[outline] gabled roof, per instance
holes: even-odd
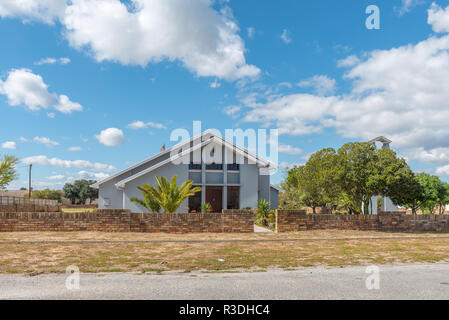
[[[393,142],[392,141],[383,136],[378,136],[380,137],[377,137],[369,141],[371,143],[376,142],[380,142],[385,144],[389,144]]]
[[[155,170],[160,167],[174,160],[184,156],[212,142],[215,142],[235,151],[254,162],[269,169],[273,169],[277,167],[271,162],[261,158],[247,150],[222,137],[212,130],[206,130],[202,134],[180,143],[162,152],[126,169],[93,185],[94,188],[99,188],[99,186],[114,179],[155,159],[173,151],[182,149],[182,147],[198,139],[206,137],[206,140],[201,143],[194,146],[171,158],[159,162],[153,166],[145,169],[135,174],[116,183],[116,187],[123,188],[125,184]]]

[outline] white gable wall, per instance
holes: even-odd
[[[143,208],[130,200],[133,197],[142,198],[141,191],[136,188],[145,184],[149,184],[155,186],[157,185],[156,176],[161,177],[166,177],[170,181],[173,176],[177,175],[177,185],[179,186],[188,179],[188,165],[174,165],[169,163],[161,167],[134,180],[127,183],[125,187],[125,208],[131,210],[131,212],[137,213],[148,212]],[[188,198],[179,208],[178,212],[183,213],[188,211],[185,208],[188,206]]]

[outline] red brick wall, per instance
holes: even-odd
[[[61,212],[54,213],[48,212],[4,212],[0,213],[0,232],[27,231],[91,231],[114,232],[159,232],[176,233],[203,232],[226,233],[248,233],[254,231],[254,218],[252,213],[244,211],[223,211],[223,213],[187,214],[138,214],[132,213],[128,210],[98,210],[94,212],[83,213]]]
[[[407,215],[403,213],[395,212],[382,212],[377,215],[307,215],[304,210],[276,210],[276,232],[288,232],[325,229],[385,231],[409,231],[422,232],[426,231],[437,232],[449,232],[449,215]]]

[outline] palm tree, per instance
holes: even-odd
[[[150,195],[148,189],[149,186],[150,185],[146,184],[136,188],[138,189],[142,192],[143,200],[135,197],[131,198],[130,200],[140,205],[148,210],[153,213],[159,213],[161,207],[160,207],[159,203],[154,200]]]
[[[144,189],[146,193],[150,199],[155,202],[162,208],[165,213],[174,213],[184,201],[184,200],[198,192],[201,191],[201,187],[193,187],[192,189],[193,182],[192,180],[188,180],[183,183],[180,188],[177,185],[177,176],[173,176],[170,182],[164,177],[156,177],[157,183],[157,187],[155,187],[148,185],[141,186],[139,190]]]
[[[260,223],[264,226],[268,226],[268,219],[271,205],[270,202],[265,199],[260,199],[258,202],[257,213],[257,217]]]

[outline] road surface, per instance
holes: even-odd
[[[170,273],[163,275],[140,275],[129,273],[91,274],[80,274],[79,289],[68,290],[66,286],[66,275],[51,274],[34,276],[14,275],[0,275],[0,299],[210,299],[214,300],[227,299],[449,299],[449,264],[379,266],[379,289],[368,290],[366,285],[367,277],[376,275],[374,273],[366,273],[366,267],[328,268],[302,268],[294,271],[272,270],[265,272],[227,273]],[[76,287],[76,281],[69,281],[69,287]],[[375,281],[371,277],[368,284],[375,287]]]

